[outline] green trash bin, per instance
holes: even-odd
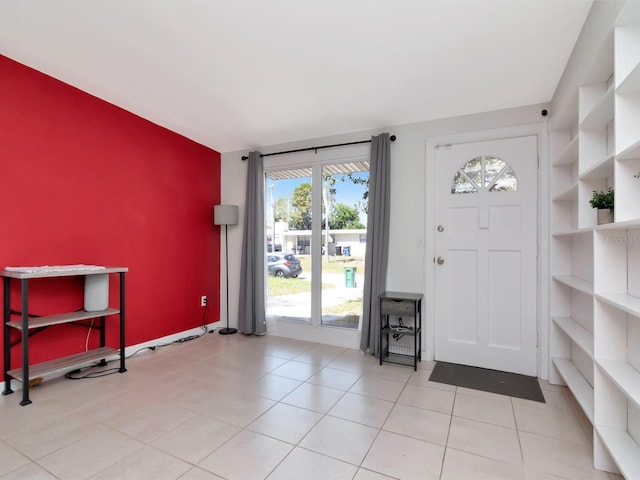
[[[345,280],[345,284],[346,288],[355,288],[356,286],[356,274],[357,268],[355,267],[344,267]]]

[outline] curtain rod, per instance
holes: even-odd
[[[365,141],[360,141],[328,145],[312,147],[305,148],[285,151],[263,154],[261,154],[261,157],[265,157],[270,156],[308,151],[314,151],[322,149],[329,148],[345,146],[368,143],[371,143],[371,140],[363,140]],[[392,142],[396,140],[396,136],[394,134],[389,137]],[[241,156],[242,160],[245,161],[250,157],[247,156]]]

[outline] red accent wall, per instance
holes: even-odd
[[[130,267],[126,277],[127,308],[126,344],[133,345],[219,320],[220,246],[219,228],[213,226],[213,205],[220,202],[220,154],[188,139],[70,86],[0,55],[0,267],[75,264],[79,263]],[[61,281],[39,280],[31,282],[30,312],[39,315],[75,310],[83,306],[81,279],[65,279]],[[32,337],[31,363],[85,350],[88,329],[67,325],[48,329]],[[117,346],[117,316],[107,329],[107,345]],[[110,291],[111,306],[117,305],[118,284],[116,275],[112,280]],[[19,366],[20,347],[12,348],[12,368]],[[19,291],[12,290],[12,308],[19,310]],[[91,331],[89,346],[98,345],[98,331]],[[200,307],[200,295],[208,295],[208,308]]]

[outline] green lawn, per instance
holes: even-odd
[[[322,256],[322,263],[323,273],[343,273],[343,268],[348,267],[356,267],[359,274],[363,274],[365,264],[364,257],[348,256],[328,256],[329,261],[327,263],[326,257]],[[300,261],[304,271],[309,272],[311,271],[311,255],[296,255]]]
[[[268,294],[271,296],[277,296],[291,294],[302,293],[311,291],[311,281],[297,278],[289,278],[277,277],[269,275],[267,280],[268,290]],[[322,286],[323,290],[336,287],[334,285],[323,283]]]

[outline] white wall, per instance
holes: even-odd
[[[384,132],[396,135],[397,139],[391,146],[391,215],[389,257],[387,289],[397,291],[421,292],[425,294],[425,304],[432,298],[433,219],[432,200],[427,188],[433,175],[432,166],[427,163],[427,140],[439,137],[535,124],[539,126],[546,124],[540,113],[547,105],[536,105],[519,108],[407,125],[386,127],[371,131],[359,132],[278,145],[262,146],[254,148],[264,153],[368,139],[373,135]],[[234,324],[237,313],[241,245],[247,163],[240,159],[249,152],[244,151],[222,153],[222,203],[240,205],[240,226],[229,228],[230,282],[230,323]],[[422,343],[426,346],[426,358],[431,358],[433,338],[425,338]],[[425,305],[425,321],[428,333],[433,321],[429,307]],[[225,318],[225,299],[221,298],[221,318]],[[547,151],[541,152],[541,164],[546,163]],[[221,288],[224,295],[224,283]]]

